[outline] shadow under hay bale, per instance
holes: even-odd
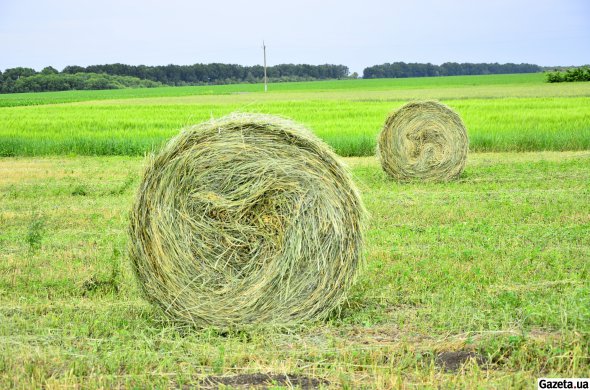
[[[419,180],[428,181],[448,181],[456,179],[460,176],[464,169],[468,150],[468,139],[465,127],[459,116],[451,109],[445,105],[434,101],[424,101],[408,103],[393,113],[389,115],[378,139],[378,157],[385,172],[393,178],[399,181]]]
[[[342,300],[355,279],[361,263],[362,229],[365,213],[360,197],[348,172],[332,151],[309,131],[291,121],[267,115],[235,114],[184,130],[148,161],[130,217],[130,259],[146,298],[161,307],[174,321],[198,327],[210,326],[228,328],[251,324],[289,324],[326,317]]]

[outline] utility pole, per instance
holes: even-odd
[[[263,39],[263,44],[264,62],[264,91],[267,92],[267,75],[266,54],[266,47]]]

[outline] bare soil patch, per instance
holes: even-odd
[[[324,387],[330,384],[326,380],[299,375],[295,375],[256,373],[251,374],[242,374],[230,376],[212,376],[208,377],[199,383],[199,388],[208,389],[216,389],[225,386],[232,388],[248,388],[265,389],[276,386],[285,386],[290,388],[294,387],[302,389],[318,389],[322,386]]]

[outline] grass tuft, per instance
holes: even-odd
[[[30,219],[27,234],[25,239],[28,246],[30,252],[33,253],[37,252],[41,248],[42,244],[45,227],[45,217],[36,211],[32,211]]]

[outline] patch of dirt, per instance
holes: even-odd
[[[460,350],[458,351],[449,351],[443,352],[437,355],[435,359],[435,365],[447,371],[455,372],[459,370],[463,364],[473,359],[477,364],[481,366],[486,364],[487,360],[484,356],[473,351]]]
[[[242,374],[230,376],[211,376],[206,378],[199,383],[198,388],[207,389],[217,389],[224,386],[240,389],[252,388],[259,389],[266,389],[277,386],[284,386],[290,388],[296,387],[302,389],[319,389],[322,385],[324,387],[330,384],[326,380],[298,375],[271,374],[257,373],[252,374]]]

